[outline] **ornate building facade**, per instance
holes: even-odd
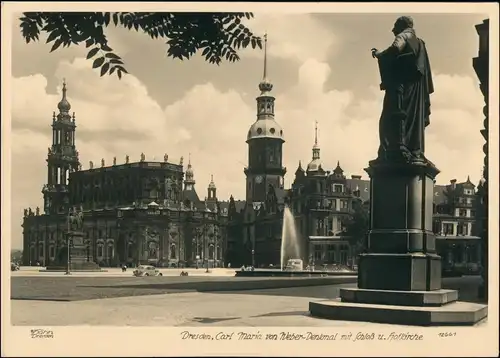
[[[183,158],[179,164],[170,163],[166,154],[162,162],[148,161],[142,153],[139,162],[131,162],[127,155],[124,164],[117,164],[115,156],[112,165],[106,166],[103,158],[100,167],[95,167],[91,161],[88,169],[83,170],[78,158],[75,142],[76,132],[75,115],[68,114],[71,107],[66,97],[67,90],[64,82],[62,99],[58,105],[59,114],[53,116],[53,142],[48,152],[47,165],[48,170],[47,183],[43,186],[44,214],[38,208],[25,210],[23,219],[24,265],[39,263],[43,266],[55,265],[65,253],[69,209],[77,207],[84,213],[83,228],[88,261],[92,260],[103,266],[115,266],[121,264],[135,265],[146,263],[161,266],[203,265],[211,267],[223,265],[225,252],[227,213],[221,210],[213,177],[208,186],[206,200],[200,200],[196,191],[193,168],[189,160],[184,181]]]
[[[436,235],[436,242],[437,250],[442,258],[442,263],[444,271],[451,271],[465,273],[473,272],[475,273],[479,272],[481,259],[480,255],[481,249],[481,243],[480,239],[477,235],[476,218],[476,193],[475,186],[468,177],[465,182],[457,183],[457,180],[451,180],[449,185],[443,186],[435,186],[434,193],[435,197],[434,201],[433,230]]]

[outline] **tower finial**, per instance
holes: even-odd
[[[211,182],[213,182],[213,174],[211,174]]]
[[[188,165],[191,165],[191,153],[188,153]]]
[[[317,147],[318,143],[318,122],[316,119],[315,124],[315,144]]]
[[[71,108],[71,106],[68,101],[67,98],[66,94],[67,92],[66,82],[65,78],[63,78],[62,97],[62,98],[58,105],[60,112],[64,113],[68,113]]]
[[[264,37],[264,62],[263,77],[263,81],[266,81],[267,79],[267,30],[266,32],[263,37]]]
[[[263,74],[263,78],[259,85],[259,88],[261,92],[261,96],[272,90],[273,86],[270,82],[267,77],[267,32],[263,35],[264,41],[264,63]]]

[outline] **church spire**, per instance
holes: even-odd
[[[62,93],[62,97],[61,101],[58,104],[58,108],[61,114],[68,114],[68,113],[71,108],[71,106],[67,99],[67,93],[66,82],[64,78],[63,81]]]
[[[315,139],[313,149],[312,151],[313,155],[312,159],[315,160],[319,160],[320,158],[320,148],[318,144],[318,121],[315,121]]]
[[[267,49],[267,32],[264,36],[264,57],[263,78],[259,85],[260,94],[257,98],[257,120],[274,119],[274,103],[275,99],[272,95],[271,92],[273,88],[273,84],[268,80]]]
[[[264,36],[264,61],[263,74],[263,78],[261,82],[259,84],[259,89],[261,92],[261,96],[266,95],[272,90],[273,86],[273,84],[268,80],[267,75],[267,32]]]

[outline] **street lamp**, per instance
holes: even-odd
[[[255,265],[255,250],[253,249],[251,250],[252,258],[252,267],[256,266]]]
[[[66,275],[70,275],[71,274],[70,269],[70,260],[71,262],[70,255],[71,255],[70,246],[71,235],[70,230],[70,221],[71,209],[68,210],[67,223],[67,264]]]

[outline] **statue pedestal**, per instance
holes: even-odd
[[[474,324],[487,316],[487,306],[478,304],[458,302],[458,291],[441,289],[441,259],[436,252],[435,236],[432,231],[434,178],[440,172],[433,164],[427,161],[407,163],[373,161],[366,170],[371,178],[370,207],[370,229],[367,236],[367,253],[361,254],[358,267],[358,289],[341,289],[339,300],[310,303],[309,309],[312,315],[332,319],[415,325],[454,324]]]
[[[88,250],[84,240],[84,233],[79,231],[72,231],[66,234],[70,236],[72,244],[70,248],[70,271],[102,271],[98,265],[93,260],[92,253]],[[68,251],[67,246],[62,248],[59,262],[53,266],[49,266],[45,269],[48,271],[67,271]]]

